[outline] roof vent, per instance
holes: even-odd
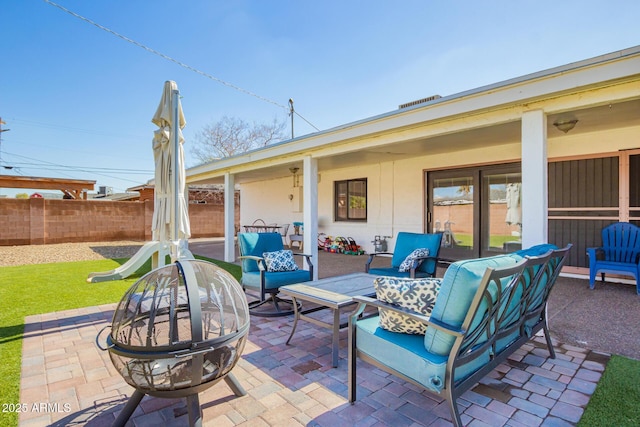
[[[432,96],[417,100],[407,103],[399,105],[398,109],[401,109],[425,103],[439,99],[442,96],[438,95],[434,95]]]

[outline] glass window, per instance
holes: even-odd
[[[335,208],[335,221],[366,221],[367,217],[367,178],[359,179],[340,181],[335,181],[335,192],[334,196]]]
[[[459,258],[467,258],[473,256],[469,253],[474,249],[474,183],[473,176],[461,175],[457,172],[451,173],[440,173],[438,178],[434,177],[432,181],[432,197],[433,205],[431,209],[433,213],[433,231],[442,233],[441,253],[445,253],[449,256]]]
[[[483,177],[485,193],[483,219],[483,251],[498,252],[511,252],[522,249],[521,237],[522,233],[522,213],[521,204],[522,196],[521,173],[493,173],[489,170]]]

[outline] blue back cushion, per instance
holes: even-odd
[[[253,256],[262,257],[264,252],[271,252],[284,249],[283,248],[282,236],[278,233],[238,233],[238,239],[241,255],[246,256]],[[246,272],[260,271],[256,261],[244,259],[242,262],[242,270]]]
[[[559,249],[556,245],[550,244],[541,244],[533,246],[527,249],[520,250],[512,254],[512,256],[521,257],[529,256],[530,257],[536,257],[544,255],[550,251]],[[531,309],[536,308],[542,301],[543,293],[549,279],[546,270],[544,274],[540,279],[540,281],[536,284],[536,288],[532,290],[528,300],[533,301],[528,308]],[[537,274],[538,270],[537,268],[531,273]],[[530,278],[526,285],[530,286],[530,282],[532,278]]]
[[[459,261],[452,264],[446,271],[442,281],[440,290],[431,314],[431,319],[439,320],[454,327],[461,327],[468,312],[474,296],[488,267],[497,268],[510,267],[517,263],[521,258],[515,255],[499,255],[492,257]],[[444,356],[448,355],[455,341],[455,337],[437,329],[428,327],[425,336],[425,349],[432,353]],[[489,291],[493,294],[498,291],[490,286]]]
[[[558,249],[557,245],[550,244],[541,244],[533,246],[529,248],[520,250],[513,253],[515,255],[521,257],[529,256],[533,257],[540,256],[545,254],[549,251]]]
[[[442,235],[442,233],[427,234],[404,232],[399,232],[397,236],[391,266],[397,269],[408,255],[412,253],[415,249],[424,248],[429,249],[429,256],[433,257],[437,257],[439,252]],[[417,270],[430,273],[435,272],[435,260],[427,260],[419,266]]]

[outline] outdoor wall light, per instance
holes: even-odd
[[[565,133],[566,133],[573,129],[578,121],[577,119],[574,119],[570,120],[558,120],[553,123],[554,126],[559,130]]]

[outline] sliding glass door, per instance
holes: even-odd
[[[521,211],[520,207],[521,189],[520,164],[510,164],[441,171],[426,172],[426,204],[425,229],[429,232],[442,232],[443,236],[440,256],[452,260],[478,257],[513,251],[520,248],[521,224]]]
[[[473,258],[478,237],[476,223],[477,212],[475,208],[478,202],[476,187],[476,178],[473,171],[459,170],[432,172],[427,174],[428,188],[429,195],[428,200],[427,231],[432,232],[439,232],[443,233],[440,256],[451,259]]]

